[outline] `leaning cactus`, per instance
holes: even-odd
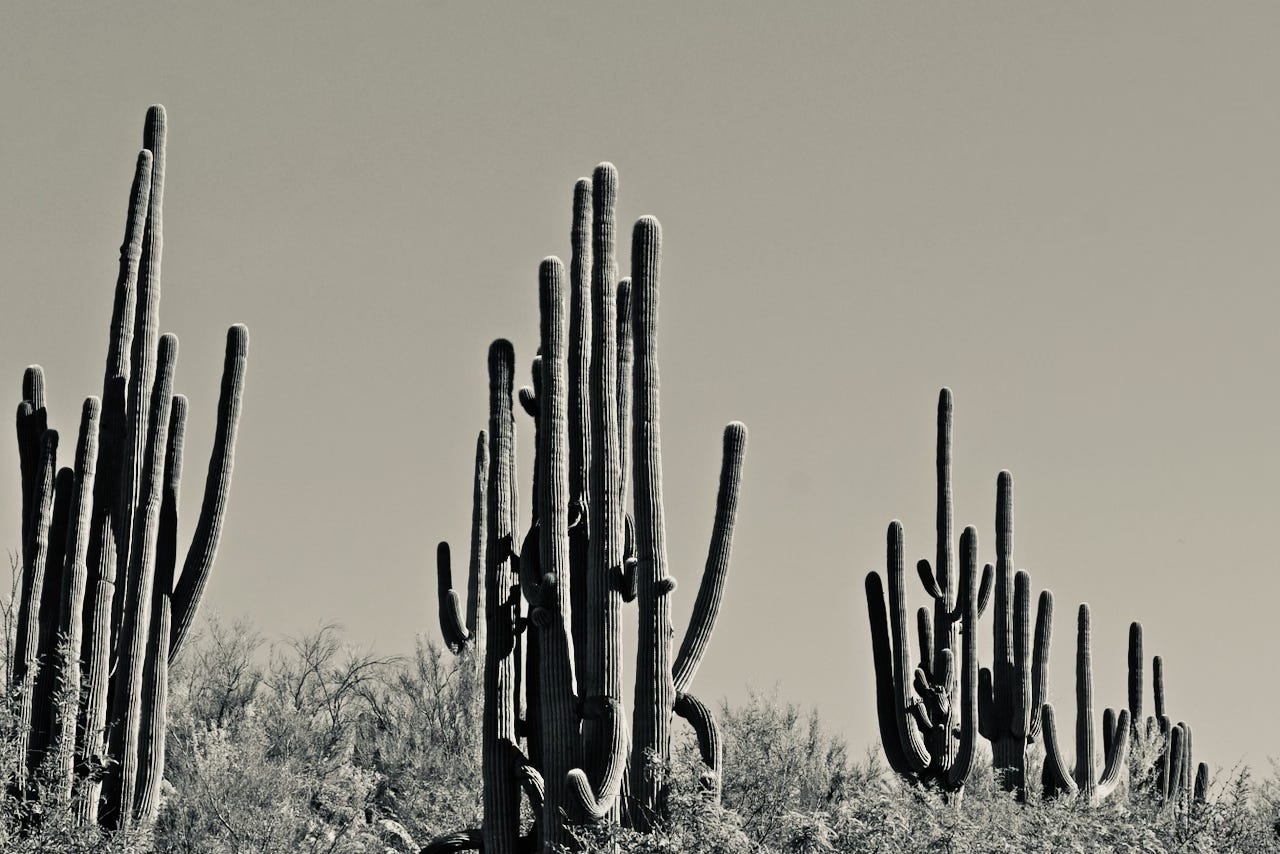
[[[524,538],[516,540],[512,405],[514,358],[509,342],[496,342],[490,352],[490,416],[485,590],[488,633],[482,640],[461,618],[445,571],[440,576],[442,627],[451,646],[481,645],[485,661],[483,761],[484,819],[481,829],[439,837],[423,851],[559,849],[572,842],[570,824],[625,821],[643,827],[663,810],[663,785],[650,766],[669,761],[672,714],[689,719],[698,737],[713,796],[718,796],[719,736],[711,711],[687,691],[709,641],[725,588],[745,443],[745,427],[728,425],[711,546],[688,633],[677,655],[672,656],[669,598],[676,585],[667,570],[661,485],[656,347],[660,231],[656,219],[637,221],[633,235],[631,280],[618,283],[615,256],[616,171],[607,163],[575,186],[572,256],[568,277],[559,259],[547,258],[539,267],[540,351],[534,362],[533,385],[520,391],[520,404],[535,420],[533,520]],[[640,610],[632,727],[623,706],[621,608],[635,600]],[[536,821],[529,834],[519,838],[519,792],[523,788]],[[628,462],[635,464],[634,516],[624,512]],[[530,606],[527,620],[520,617],[522,598]]]
[[[977,530],[967,527],[961,537],[959,573],[954,571],[952,554],[951,447],[952,392],[944,387],[939,396],[937,459],[937,546],[935,566],[923,559],[917,566],[921,580],[935,604],[932,616],[926,607],[918,612],[920,659],[913,671],[907,625],[906,595],[903,586],[903,531],[898,520],[889,524],[887,548],[888,611],[881,577],[875,571],[867,575],[866,586],[876,678],[877,709],[882,741],[892,769],[911,780],[951,792],[962,789],[973,763],[978,715],[977,622],[991,591],[992,567],[986,566],[978,586]],[[960,655],[959,696],[956,691],[956,655]],[[957,652],[963,637],[963,653]]]
[[[1000,471],[997,481],[994,645],[992,667],[982,669],[979,679],[979,731],[992,745],[993,767],[1004,789],[1018,793],[1019,800],[1026,797],[1026,751],[1039,734],[1049,658],[1053,607],[1051,591],[1042,591],[1037,605],[1033,647],[1030,612],[1030,576],[1025,570],[1013,571],[1013,482],[1011,472]]]
[[[72,468],[57,469],[58,433],[47,428],[43,371],[36,365],[26,370],[17,421],[22,488],[23,574],[13,685],[19,691],[22,747],[17,775],[27,799],[74,806],[80,821],[115,828],[149,822],[155,815],[163,772],[168,671],[190,629],[216,554],[226,508],[243,386],[248,335],[241,324],[229,329],[214,443],[199,519],[181,571],[177,572],[177,512],[187,401],[172,391],[178,339],[158,332],[166,121],[164,109],[150,108],[131,192],[112,316],[102,399],[90,396],[83,406]]]
[[[1045,794],[1050,797],[1060,794],[1079,794],[1088,805],[1095,805],[1113,792],[1121,779],[1128,754],[1130,736],[1129,711],[1123,708],[1112,720],[1104,718],[1105,765],[1100,779],[1096,773],[1095,742],[1094,736],[1090,609],[1086,603],[1079,607],[1078,620],[1076,670],[1076,759],[1074,769],[1069,769],[1061,753],[1053,705],[1045,702],[1042,713],[1045,747],[1043,778]]]

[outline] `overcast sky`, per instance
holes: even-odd
[[[466,540],[475,431],[485,424],[485,352],[494,337],[511,337],[523,367],[536,348],[536,265],[545,254],[567,255],[572,182],[603,159],[618,165],[620,222],[653,213],[664,223],[661,354],[665,487],[680,633],[707,549],[723,423],[743,419],[751,430],[730,589],[696,692],[741,700],[748,683],[812,705],[858,749],[876,739],[863,575],[882,566],[885,524],[903,519],[910,559],[933,555],[934,409],[939,386],[955,389],[955,521],[979,526],[983,559],[992,558],[996,472],[1016,475],[1016,562],[1058,597],[1051,696],[1071,708],[1075,605],[1092,603],[1097,706],[1123,704],[1127,623],[1142,620],[1150,652],[1165,654],[1171,715],[1194,724],[1197,758],[1223,767],[1280,753],[1274,722],[1279,499],[1280,119],[1280,10],[1268,4],[785,4],[750,12],[744,4],[42,3],[4,2],[0,15],[0,253],[4,258],[0,374],[15,405],[25,364],[46,367],[52,422],[71,435],[83,396],[99,392],[126,196],[147,105],[169,108],[162,327],[181,338],[177,387],[191,398],[184,538],[199,506],[226,326],[241,320],[251,329],[249,376],[226,535],[204,607],[281,637],[337,620],[355,642],[406,652],[419,632],[435,638],[434,542]],[[17,455],[0,455],[0,545],[18,548]]]

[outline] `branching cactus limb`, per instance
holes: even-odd
[[[1022,799],[1027,797],[1026,764],[1027,749],[1039,735],[1041,726],[1040,713],[1047,678],[1053,610],[1053,593],[1043,590],[1038,600],[1033,634],[1031,619],[1029,573],[1014,570],[1013,479],[1009,471],[1002,471],[997,478],[995,594],[992,666],[980,672],[979,703],[980,732],[992,745],[993,767],[1002,786]]]
[[[1045,703],[1043,708],[1045,741],[1044,784],[1046,796],[1062,794],[1078,794],[1088,805],[1095,805],[1112,793],[1122,777],[1129,747],[1130,730],[1128,709],[1120,710],[1110,730],[1114,732],[1101,777],[1097,777],[1094,751],[1093,700],[1090,611],[1087,604],[1081,604],[1078,616],[1076,673],[1076,712],[1075,767],[1070,771],[1062,755],[1052,703]]]
[[[458,594],[452,590],[450,551],[447,542],[438,543],[437,555],[438,601],[441,630],[446,643],[456,654],[465,649],[483,650],[485,633],[484,578],[487,505],[486,491],[488,479],[489,459],[487,431],[481,430],[477,438],[473,482],[473,495],[466,609],[464,618]]]

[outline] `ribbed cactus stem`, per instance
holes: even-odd
[[[1136,738],[1138,722],[1143,721],[1143,695],[1144,691],[1143,654],[1143,628],[1139,622],[1133,621],[1130,626],[1128,642],[1127,668],[1128,678],[1128,706],[1131,724],[1134,729],[1133,734]]]
[[[958,605],[962,613],[960,623],[964,628],[964,646],[960,668],[960,703],[952,702],[952,712],[948,720],[958,720],[959,737],[953,748],[947,773],[947,788],[955,790],[963,786],[969,775],[976,749],[978,708],[977,690],[978,674],[976,629],[978,621],[978,599],[979,585],[977,572],[978,539],[977,530],[966,526],[960,537],[960,587]],[[946,737],[950,742],[951,734],[949,729]]]
[[[569,429],[569,486],[571,509],[578,523],[571,531],[571,564],[572,638],[575,655],[575,671],[581,681],[585,673],[588,656],[587,623],[587,603],[589,548],[587,533],[587,491],[590,487],[591,431],[590,389],[592,353],[592,297],[591,293],[593,194],[592,179],[582,178],[575,183],[571,232],[569,344],[567,381],[569,389],[568,421]]]
[[[581,679],[584,699],[602,698],[619,702],[621,695],[621,577],[624,537],[619,487],[621,477],[616,388],[617,384],[615,223],[616,171],[612,165],[604,162],[595,169],[592,180],[593,198],[591,307],[592,316],[591,403],[591,447],[589,520],[590,550],[587,583],[587,654]],[[610,753],[617,741],[602,729],[602,719],[585,718],[583,723],[588,779],[597,787],[605,782],[606,769],[615,763]],[[616,821],[618,804],[600,804],[610,810],[609,821]]]
[[[953,402],[951,389],[945,387],[940,391],[937,409],[936,485],[936,550],[934,568],[937,588],[942,595],[935,600],[934,652],[933,664],[935,671],[939,668],[944,650],[956,649],[958,622],[951,619],[951,612],[956,606],[957,581],[953,566],[953,508],[951,475]]]
[[[1154,656],[1152,660],[1153,690],[1153,699],[1155,715],[1158,719],[1166,716],[1165,697],[1165,686],[1163,660],[1161,656]]]
[[[172,598],[172,634],[169,644],[169,658],[171,662],[176,658],[195,618],[199,604],[211,573],[221,539],[232,479],[235,447],[241,413],[249,339],[247,327],[236,323],[228,329],[214,437],[199,516]]]
[[[38,607],[38,634],[37,669],[32,700],[31,735],[28,753],[31,770],[43,773],[43,765],[54,731],[53,709],[57,678],[59,609],[63,585],[65,549],[71,500],[74,489],[74,471],[65,467],[56,472],[53,508],[47,535],[48,547],[46,556],[45,575]]]
[[[575,710],[576,689],[571,636],[569,538],[569,458],[568,309],[563,265],[557,257],[543,260],[539,270],[539,292],[541,311],[541,387],[539,395],[538,441],[537,455],[542,474],[537,495],[539,556],[543,576],[540,600],[530,614],[538,628],[541,708],[541,742],[543,790],[541,824],[544,848],[549,852],[566,841],[560,819],[566,808],[568,774],[578,762],[578,722]]]
[[[672,675],[672,625],[669,595],[673,587],[668,567],[662,487],[659,390],[660,386],[657,353],[660,249],[661,229],[656,220],[646,217],[636,223],[632,237],[632,272],[634,287],[634,392],[635,506],[638,596],[638,633],[630,793],[637,806],[634,817],[638,827],[645,830],[654,816],[665,780],[648,766],[651,761],[663,769],[669,761],[670,723],[677,691]]]
[[[54,728],[56,735],[58,796],[60,803],[69,803],[72,794],[82,670],[81,657],[84,632],[83,618],[88,578],[87,555],[98,450],[98,437],[101,404],[97,397],[89,397],[83,404],[75,457],[74,482],[65,560],[64,580],[59,611],[59,636],[65,639],[59,662],[59,690],[63,695],[61,703],[55,707]]]
[[[513,563],[514,511],[514,438],[513,399],[514,351],[509,341],[497,340],[489,349],[489,404],[490,473],[487,498],[488,512],[486,587],[486,614],[489,636],[485,651],[482,763],[484,818],[483,831],[484,851],[499,854],[516,854],[519,828],[519,793],[515,770],[510,763],[509,747],[517,743],[516,727],[517,705],[517,664],[514,611],[518,604]]]

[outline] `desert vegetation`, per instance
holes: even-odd
[[[2,612],[7,699],[0,710],[0,750],[7,776],[0,812],[0,848],[6,851],[233,852],[822,851],[1280,851],[1280,793],[1275,778],[1193,762],[1191,726],[1165,709],[1164,660],[1151,659],[1153,714],[1145,715],[1146,661],[1141,623],[1130,625],[1128,703],[1104,710],[1095,740],[1092,614],[1086,603],[1076,609],[1074,739],[1046,692],[1054,613],[1053,594],[1042,590],[1033,611],[1031,575],[1014,567],[1013,475],[997,475],[993,563],[982,564],[977,525],[955,534],[951,479],[952,392],[942,389],[937,411],[935,552],[916,566],[928,605],[916,611],[916,656],[911,649],[903,525],[889,524],[885,570],[865,576],[870,638],[849,638],[875,665],[865,698],[876,709],[882,740],[859,758],[810,711],[758,692],[736,706],[693,693],[725,597],[744,467],[747,429],[736,421],[724,427],[718,490],[690,619],[677,646],[664,512],[658,363],[661,227],[643,216],[631,230],[629,277],[618,276],[617,171],[606,162],[574,185],[569,264],[548,256],[535,274],[540,336],[528,387],[516,389],[517,354],[505,338],[488,346],[488,416],[476,442],[465,591],[455,590],[451,547],[441,542],[436,553],[440,645],[425,635],[411,656],[382,655],[328,625],[292,638],[214,616],[195,621],[223,530],[245,374],[248,331],[236,324],[228,332],[213,448],[193,541],[179,567],[176,523],[188,401],[173,391],[177,338],[158,333],[166,113],[150,109],[128,203],[102,395],[85,399],[72,464],[60,469],[39,366],[26,368],[17,416],[22,534]],[[534,430],[535,459],[523,477],[515,457],[518,403]],[[981,661],[982,618],[991,610],[991,660]],[[637,632],[629,644],[622,631],[622,609],[635,608]],[[522,478],[531,481],[528,522],[520,524]]]

